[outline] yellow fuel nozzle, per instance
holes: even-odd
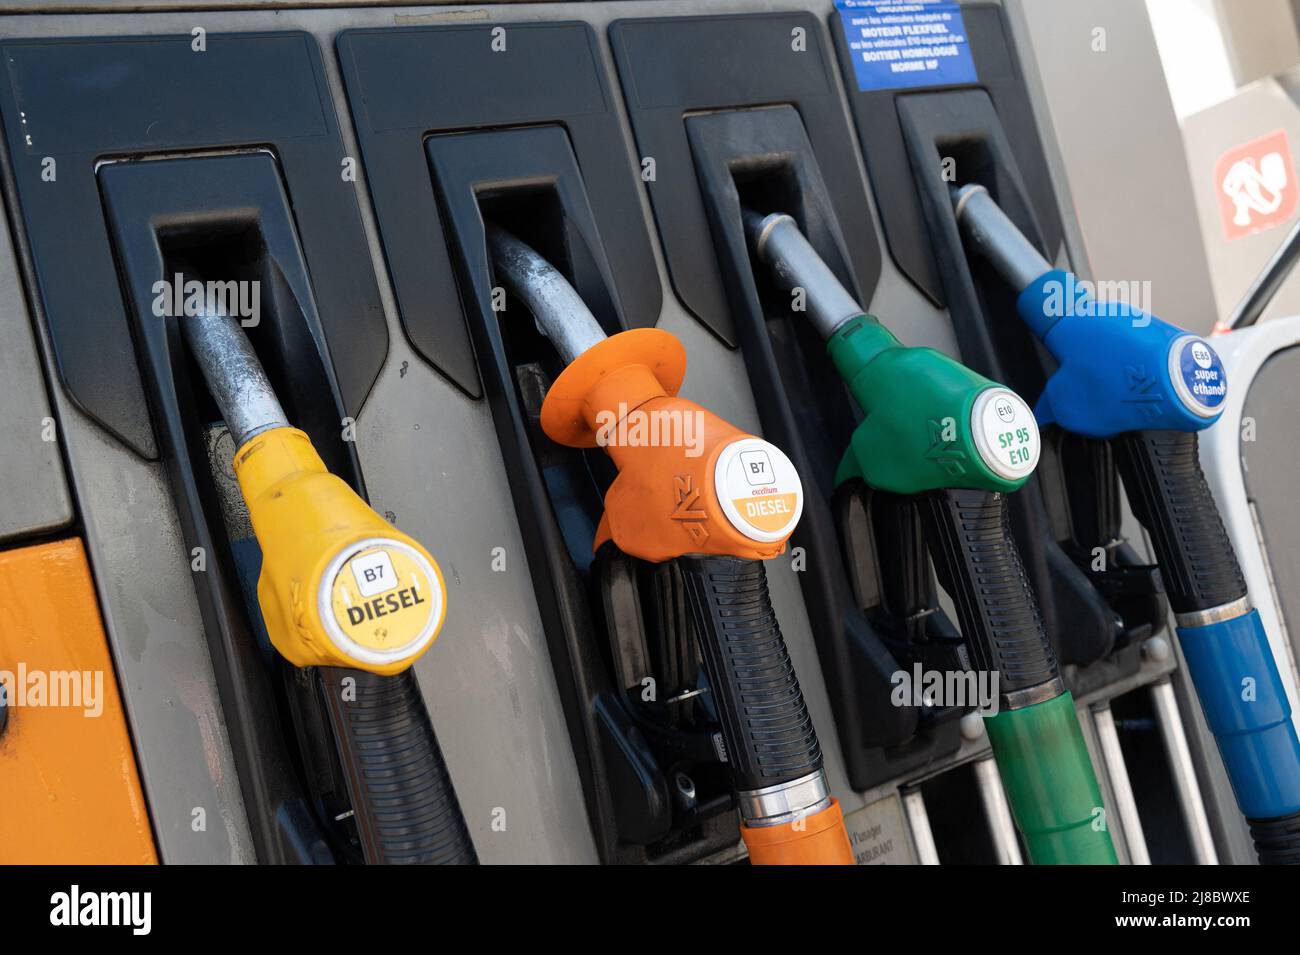
[[[278,651],[295,666],[345,666],[392,676],[408,668],[434,642],[445,616],[445,584],[437,564],[424,547],[377,515],[345,482],[328,471],[305,433],[290,426],[244,331],[233,317],[209,313],[181,319],[186,337],[236,444],[234,468],[263,557],[257,595],[270,639]]]

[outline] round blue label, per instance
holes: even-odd
[[[1227,388],[1226,375],[1221,359],[1211,346],[1202,339],[1189,336],[1178,344],[1176,362],[1174,370],[1179,380],[1174,381],[1179,393],[1191,410],[1203,415],[1218,412],[1225,401]]]

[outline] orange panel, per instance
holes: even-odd
[[[85,554],[79,539],[69,540],[0,552],[0,674],[9,689],[8,725],[0,737],[0,863],[140,864],[157,862],[147,813]]]

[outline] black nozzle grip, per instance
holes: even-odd
[[[823,762],[818,740],[775,614],[770,602],[765,569],[762,562],[726,556],[688,556],[677,558],[708,679],[716,704],[735,788],[749,792],[801,778],[821,769]]]
[[[1119,468],[1136,517],[1149,532],[1171,607],[1177,615],[1225,605],[1246,596],[1247,587],[1230,540],[1199,463],[1197,434],[1179,431],[1151,430],[1124,434],[1115,439]]]
[[[1300,812],[1268,820],[1248,819],[1250,830],[1261,865],[1300,865]]]
[[[354,816],[366,861],[379,864],[477,864],[476,854],[414,673],[410,670],[391,677],[353,669],[324,667],[320,671],[325,701],[352,799]]]
[[[999,673],[999,693],[1006,694],[1040,685],[1060,676],[1057,659],[1045,632],[1038,606],[1010,532],[1005,496],[999,492],[964,489],[946,489],[925,494],[922,518],[939,581],[956,605],[959,626],[977,670]]]

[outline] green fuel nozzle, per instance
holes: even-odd
[[[777,282],[788,290],[802,289],[809,319],[827,342],[829,356],[865,414],[835,477],[836,485],[857,476],[874,488],[906,495],[947,488],[966,488],[1008,492],[1018,489],[1031,474],[1039,456],[1040,439],[1032,411],[1018,395],[932,348],[906,347],[874,317],[866,314],[806,239],[791,216],[779,213],[762,217],[746,210],[745,227],[758,258],[770,268]]]
[[[932,348],[907,347],[862,308],[787,214],[762,215],[743,210],[745,229],[755,254],[785,290],[799,290],[810,321],[827,342],[829,356],[864,413],[834,478],[837,486],[859,477],[871,489],[914,497],[939,581],[953,601],[975,668],[998,676],[998,711],[984,720],[1013,815],[1034,863],[1115,863],[1098,785],[1075,712],[1010,531],[1005,493],[1017,490],[1031,475],[1040,454],[1040,437],[1032,410],[1018,395]]]

